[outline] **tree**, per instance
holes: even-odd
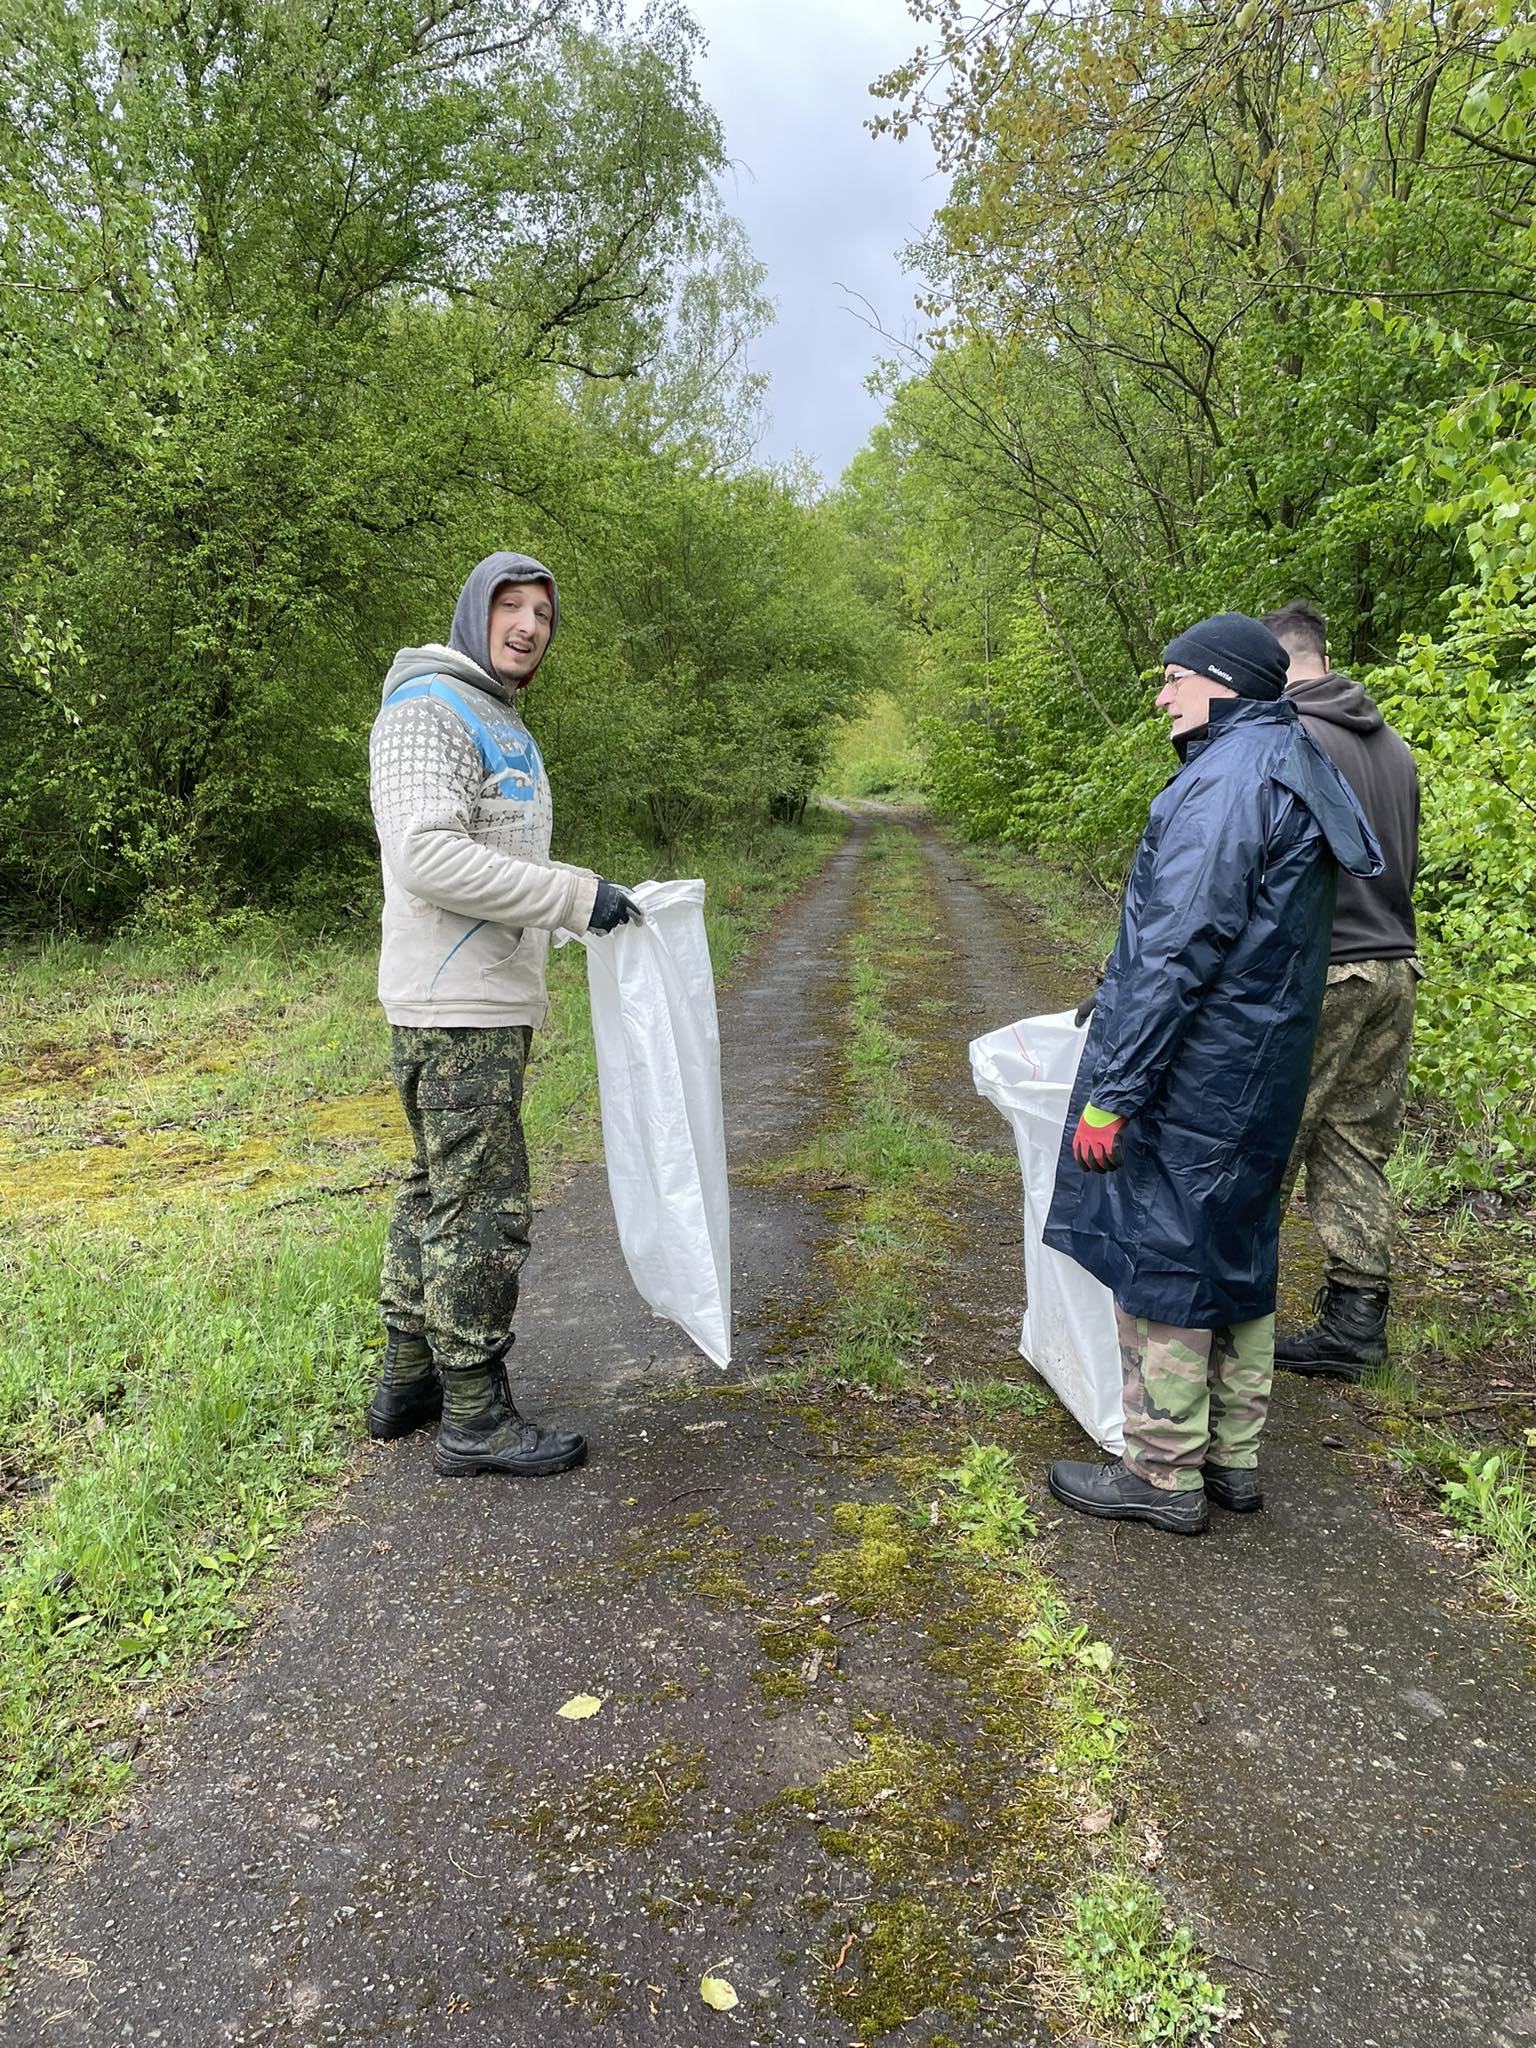
[[[509,516],[584,489],[562,378],[632,379],[658,354],[675,308],[674,281],[718,230],[719,132],[691,80],[692,27],[665,3],[632,30],[573,0],[244,0],[89,0],[16,14],[1,32],[0,467],[19,483],[0,515],[0,604],[18,627],[0,683],[12,715],[0,740],[0,791],[9,893],[32,889],[60,909],[114,916],[150,886],[200,880],[263,888],[356,828],[360,750],[382,662]]]

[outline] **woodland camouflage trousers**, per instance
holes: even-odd
[[[1328,1254],[1327,1279],[1336,1286],[1377,1290],[1388,1287],[1396,1212],[1385,1171],[1401,1132],[1418,977],[1417,963],[1403,959],[1342,964],[1330,968],[1302,1119],[1282,1190],[1282,1212],[1304,1167],[1308,1213]]]
[[[1267,1416],[1274,1368],[1275,1315],[1214,1331],[1186,1328],[1130,1316],[1115,1305],[1123,1375],[1125,1465],[1139,1477],[1168,1491],[1193,1490],[1201,1486],[1204,1465],[1251,1469],[1257,1465],[1257,1444]]]
[[[479,1028],[396,1028],[392,1030],[391,1069],[414,1140],[413,1159],[392,1211],[380,1288],[382,1317],[389,1326],[426,1337],[440,1371],[469,1371],[503,1352],[511,1336],[532,1213],[521,1113],[525,1067],[533,1032],[526,1026]]]

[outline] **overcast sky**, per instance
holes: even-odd
[[[884,327],[904,335],[917,325],[911,278],[901,268],[901,248],[924,230],[943,192],[923,136],[899,143],[870,137],[862,124],[881,106],[868,95],[869,82],[910,54],[922,38],[902,0],[688,0],[710,45],[701,62],[702,89],[722,120],[733,170],[723,193],[767,269],[766,290],[778,307],[777,322],[755,347],[754,367],[770,373],[769,425],[759,456],[776,461],[801,450],[834,482],[879,417],[880,408],[862,382],[885,348],[862,319],[857,293],[870,302]]]

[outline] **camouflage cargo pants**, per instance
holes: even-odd
[[[1190,1329],[1130,1316],[1115,1305],[1123,1375],[1125,1465],[1139,1477],[1168,1491],[1193,1490],[1201,1485],[1204,1465],[1251,1469],[1257,1465],[1257,1446],[1267,1415],[1274,1369],[1275,1315],[1214,1331]]]
[[[1351,963],[1330,968],[1302,1121],[1284,1181],[1282,1204],[1287,1204],[1299,1173],[1304,1169],[1308,1212],[1328,1255],[1327,1277],[1334,1286],[1379,1290],[1388,1286],[1396,1214],[1385,1171],[1401,1132],[1418,977],[1417,963],[1405,959]]]
[[[503,1351],[510,1337],[519,1294],[519,1276],[528,1254],[531,1211],[528,1164],[521,1120],[524,1074],[533,1032],[523,1025],[486,1028],[393,1028],[390,1066],[414,1140],[413,1158],[392,1212],[380,1287],[380,1306],[387,1325],[427,1338],[439,1368],[451,1372],[471,1369]]]

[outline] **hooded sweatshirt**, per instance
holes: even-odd
[[[1366,878],[1340,871],[1329,964],[1411,958],[1417,948],[1412,892],[1417,867],[1420,801],[1417,770],[1410,750],[1360,684],[1344,674],[1330,671],[1325,676],[1288,681],[1284,695],[1300,714],[1304,728],[1332,760],[1355,794],[1380,844],[1385,865],[1380,878]]]
[[[385,896],[378,989],[390,1024],[423,1027],[540,1026],[547,1011],[545,967],[550,932],[561,927],[580,933],[589,922],[599,880],[592,871],[549,861],[553,809],[543,759],[506,689],[490,667],[487,618],[494,593],[504,582],[545,581],[558,619],[553,577],[531,558],[504,554],[486,558],[468,578],[455,615],[453,645],[402,649],[390,667],[370,740],[371,800],[382,853]]]

